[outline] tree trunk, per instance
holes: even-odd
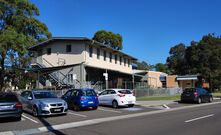
[[[6,54],[5,52],[2,52],[2,58],[0,64],[1,68],[0,73],[0,90],[1,92],[4,86],[4,82],[5,70],[4,65]]]

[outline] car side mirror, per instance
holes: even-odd
[[[32,97],[28,97],[28,100],[32,100]]]

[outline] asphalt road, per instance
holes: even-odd
[[[221,129],[220,127],[221,123],[221,104],[213,104],[205,106],[190,108],[182,109],[180,110],[168,111],[161,113],[147,115],[120,120],[110,121],[111,122],[100,123],[88,126],[84,126],[76,128],[71,128],[52,132],[44,133],[44,135],[60,134],[83,135],[120,135],[124,134],[129,135],[221,135]]]

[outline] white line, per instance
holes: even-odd
[[[169,107],[165,104],[163,104],[163,107],[167,109],[170,109],[170,107]]]
[[[74,115],[82,117],[88,117],[86,115],[76,114],[77,113],[68,112],[68,114]]]
[[[210,117],[214,116],[214,114],[210,114],[212,115],[208,115],[196,118],[184,121],[186,122],[186,123],[198,120]]]
[[[24,115],[23,113],[22,116],[23,117],[30,120],[31,121],[35,123],[37,123],[39,122],[35,120],[30,118],[29,117]]]
[[[21,118],[22,121],[25,121],[27,119]]]
[[[106,109],[98,108],[98,110],[100,110],[110,112],[121,113],[121,111],[118,111]]]
[[[49,127],[42,127],[31,129],[22,130],[18,130],[10,131],[0,132],[0,135],[4,134],[5,133],[10,133],[14,135],[19,134],[19,135],[26,134],[39,134],[45,132],[47,132],[53,130],[58,130],[70,128],[74,128],[79,127],[96,124],[106,122],[117,120],[142,116],[150,115],[154,114],[158,114],[166,112],[170,112],[174,111],[187,109],[190,108],[196,108],[204,106],[207,106],[213,104],[213,105],[220,104],[221,104],[221,102],[216,102],[208,104],[203,104],[196,106],[186,106],[178,108],[174,108],[170,109],[160,110],[148,112],[145,112],[133,114],[124,115],[111,117],[103,118],[94,119],[82,121],[77,122],[65,123],[57,125],[53,125]]]

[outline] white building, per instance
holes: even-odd
[[[77,87],[77,85],[82,85],[86,82],[93,85],[97,84],[101,81],[104,85],[105,79],[102,73],[108,73],[108,79],[109,87],[120,87],[124,81],[132,81],[132,63],[137,60],[137,59],[129,55],[117,50],[115,50],[102,44],[90,39],[81,37],[55,37],[46,41],[33,46],[28,49],[32,52],[32,67],[38,70],[34,70],[39,73],[39,83],[41,87],[51,85],[60,86],[64,86],[71,85]]]

